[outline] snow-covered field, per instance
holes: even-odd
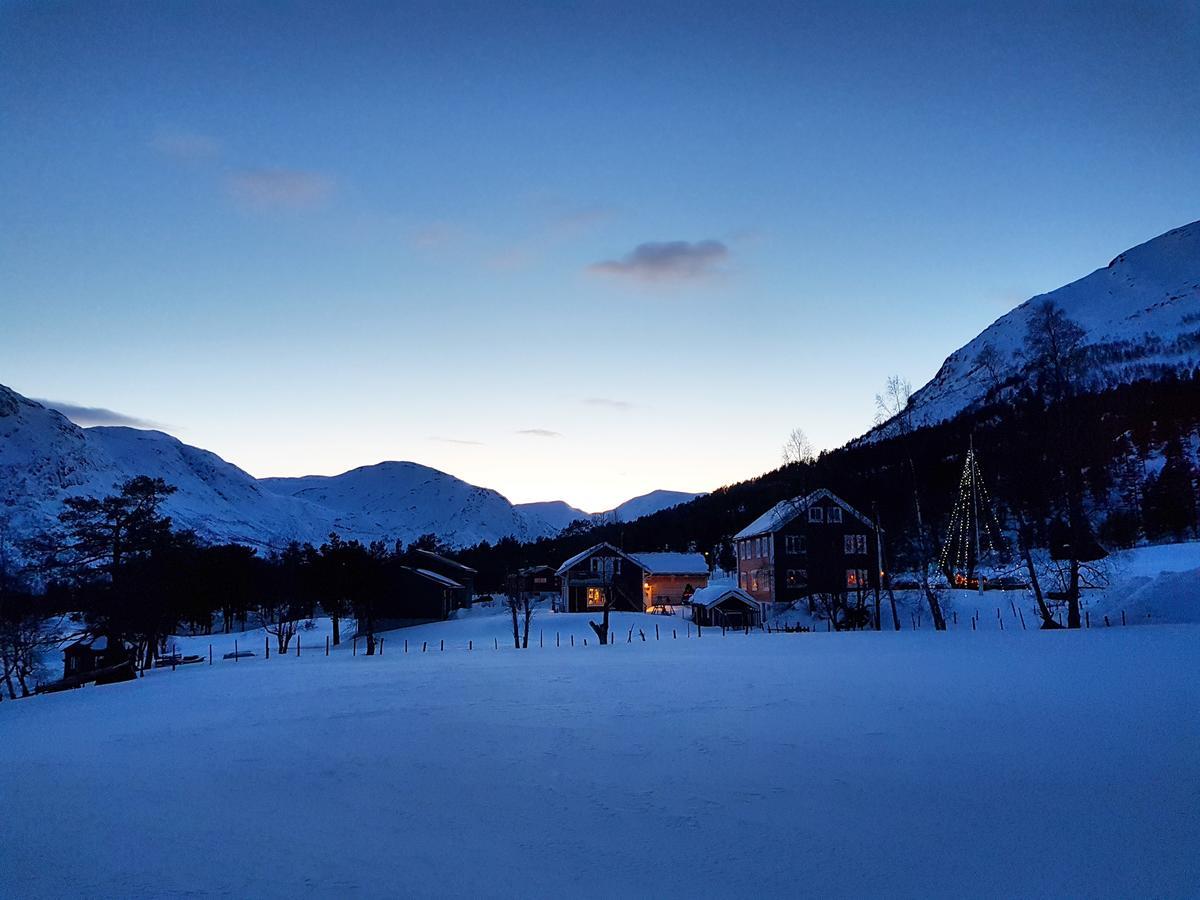
[[[0,704],[0,798],[0,895],[7,897],[222,895],[710,896],[714,895],[1195,896],[1200,885],[1200,626],[1186,625],[1060,632],[980,631],[723,636],[669,638],[669,617],[622,616],[615,630],[644,626],[649,640],[596,647],[582,616],[541,614],[533,629],[562,633],[564,647],[496,651],[490,639],[504,635],[505,619],[481,614],[391,635],[382,657],[352,656],[348,646],[325,658],[322,630],[307,633],[302,654],[154,671],[139,681]],[[417,641],[447,639],[446,651],[417,652]]]

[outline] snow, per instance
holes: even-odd
[[[630,555],[638,562],[651,574],[664,575],[676,575],[708,574],[709,566],[703,554],[699,553],[657,552],[635,552]]]
[[[324,657],[322,628],[305,633],[302,657],[250,658],[205,665],[156,670],[135,681],[0,704],[0,742],[10,763],[0,769],[0,793],[11,811],[0,834],[0,894],[30,898],[74,895],[142,897],[182,893],[272,897],[301,894],[543,896],[881,895],[928,896],[1186,896],[1200,887],[1200,681],[1200,627],[1187,625],[1058,632],[978,631],[827,634],[682,634],[682,620],[637,614],[615,616],[616,645],[583,647],[588,616],[538,612],[532,633],[561,631],[564,644],[517,652],[504,645],[510,618],[497,611],[389,634],[383,656],[352,655],[348,645]],[[201,652],[209,637],[181,639],[183,652]]]
[[[822,488],[813,491],[806,495],[787,500],[780,501],[733,536],[733,541],[775,532],[784,526],[817,500],[826,499],[835,503],[847,513],[857,518],[869,527],[875,527],[870,520],[828,489]]]
[[[727,584],[714,584],[695,591],[690,599],[693,606],[713,607],[730,597],[734,597],[753,607],[759,607],[758,603],[750,594],[738,587]]]
[[[581,519],[597,524],[616,522],[629,522],[690,501],[705,494],[665,490],[657,490],[631,499],[612,509],[601,512],[589,513],[561,501],[542,501],[518,504],[517,510],[532,520],[541,521],[555,533],[560,532],[573,522]]]
[[[1173,230],[1118,255],[1109,265],[1052,292],[1035,296],[997,320],[973,340],[949,356],[933,379],[912,396],[912,424],[919,426],[946,420],[984,399],[992,378],[975,360],[987,344],[999,352],[1001,378],[1017,376],[1024,365],[1020,357],[1030,316],[1042,301],[1051,300],[1087,331],[1086,343],[1101,349],[1125,344],[1133,350],[1102,361],[1101,368],[1106,383],[1120,383],[1154,375],[1163,370],[1192,369],[1200,362],[1200,251],[1200,220]],[[889,432],[886,425],[866,435],[866,441]]]

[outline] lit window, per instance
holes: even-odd
[[[819,523],[823,521],[823,509],[818,506],[811,506],[808,511],[808,518],[809,522]]]
[[[846,587],[849,589],[855,589],[867,586],[867,574],[865,570],[857,569],[846,570]]]
[[[787,587],[801,587],[807,583],[807,573],[806,569],[787,569]]]
[[[867,551],[867,539],[866,535],[844,535],[844,553],[848,555],[857,554],[865,554]]]
[[[604,589],[597,587],[588,587],[586,590],[586,601],[588,609],[603,608],[605,604]]]
[[[829,508],[826,517],[827,522],[832,523],[842,523],[842,508],[834,506]]]

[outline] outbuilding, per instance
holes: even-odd
[[[727,584],[718,584],[709,586],[695,592],[691,599],[693,621],[702,626],[729,627],[733,628],[756,627],[762,622],[762,606],[749,593],[733,585]]]

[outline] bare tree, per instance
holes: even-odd
[[[812,463],[815,459],[815,451],[812,443],[804,431],[799,428],[794,428],[782,446],[782,460],[785,465],[800,463]]]
[[[974,363],[989,394],[998,389],[1003,380],[1003,358],[1000,352],[990,343],[985,343],[974,359]]]
[[[939,600],[930,583],[929,572],[932,559],[921,507],[915,464],[912,454],[910,436],[913,430],[911,419],[912,395],[911,382],[898,375],[894,375],[888,378],[883,392],[876,395],[876,422],[884,429],[887,436],[896,438],[909,471],[917,528],[916,546],[919,558],[921,583],[936,630],[946,630],[946,624]]]
[[[534,596],[528,581],[528,575],[522,572],[508,578],[508,586],[504,604],[511,614],[514,643],[515,649],[527,649],[531,622],[534,612]]]

